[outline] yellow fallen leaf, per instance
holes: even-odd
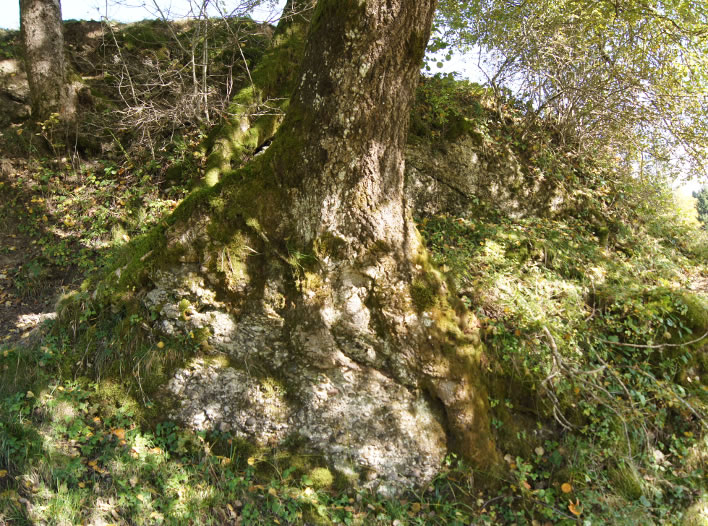
[[[580,504],[578,499],[577,498],[575,503],[569,500],[569,504],[568,508],[570,512],[577,516],[581,515],[582,513],[582,509],[579,509]]]
[[[247,460],[248,465],[250,466],[254,466],[256,463],[256,459],[253,457],[249,457]]]
[[[572,491],[572,487],[571,484],[566,482],[561,485],[561,491],[566,494],[571,492]]]
[[[165,345],[164,342],[161,341],[157,343],[157,347],[160,349],[164,348]]]
[[[118,438],[122,440],[123,439],[125,439],[125,429],[121,428],[117,428],[117,429],[112,430],[112,433]]]
[[[274,488],[272,487],[268,489],[268,494],[275,497],[277,496],[277,490]]]
[[[0,478],[4,478],[8,475],[8,471],[6,470],[0,470]]]
[[[84,487],[85,489],[86,484],[83,482],[79,482],[78,485],[78,487],[83,489]]]

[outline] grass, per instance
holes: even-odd
[[[0,346],[0,517],[9,524],[224,524],[230,521],[246,524],[577,524],[637,524],[678,524],[682,513],[705,492],[705,372],[696,362],[700,347],[632,348],[623,344],[656,346],[694,339],[699,327],[689,320],[687,298],[702,298],[700,294],[687,295],[686,287],[706,270],[695,252],[650,235],[651,224],[626,235],[610,247],[599,246],[596,234],[582,220],[532,218],[515,220],[479,211],[471,217],[431,216],[418,222],[435,262],[452,282],[484,328],[488,367],[497,379],[491,390],[492,420],[509,469],[505,477],[492,483],[451,455],[430,488],[395,499],[316,482],[311,469],[279,450],[255,451],[227,434],[196,433],[150,416],[150,403],[130,381],[89,379],[88,370],[74,366],[83,357],[59,328],[32,346]],[[82,206],[121,189],[121,184],[86,185]],[[59,191],[41,203],[53,214]],[[120,240],[105,233],[105,245],[120,246]],[[75,231],[79,247],[91,228]],[[632,242],[632,253],[618,249]],[[22,183],[31,192],[42,188]],[[125,232],[140,232],[137,225]],[[684,234],[701,235],[697,229]]]
[[[308,524],[385,525],[553,524],[701,524],[700,509],[705,508],[708,396],[704,333],[708,332],[707,235],[688,210],[679,208],[666,186],[621,176],[616,167],[595,160],[567,159],[538,128],[524,135],[512,118],[497,120],[498,112],[485,109],[479,86],[429,80],[422,87],[413,133],[439,142],[473,132],[489,156],[511,144],[530,169],[562,182],[568,195],[578,195],[576,211],[545,217],[510,218],[477,201],[465,215],[420,217],[417,222],[433,260],[482,326],[493,428],[508,469],[502,476],[478,472],[450,454],[436,479],[420,491],[390,499],[343,485],[324,468],[322,459],[251,446],[226,433],[196,433],[155,414],[151,389],[143,389],[143,379],[165,375],[172,363],[195,349],[191,341],[156,342],[154,336],[116,341],[111,324],[95,325],[96,313],[86,310],[74,313],[100,351],[92,357],[74,343],[71,324],[47,326],[40,337],[21,343],[9,334],[0,346],[0,524]],[[18,241],[0,248],[0,256],[9,256],[24,244],[27,257],[11,270],[12,288],[0,291],[2,301],[20,302],[55,286],[56,276],[71,266],[76,280],[113,265],[127,244],[163,221],[188,192],[191,177],[204,165],[199,130],[184,133],[155,160],[124,156],[80,164],[34,157],[0,182],[0,225]],[[144,320],[135,312],[122,322],[137,328]],[[24,137],[16,126],[13,141]]]

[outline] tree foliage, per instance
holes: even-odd
[[[466,50],[476,48],[482,52],[489,83],[496,88],[509,87],[540,116],[554,120],[563,137],[574,137],[578,147],[603,147],[614,156],[619,155],[645,172],[664,172],[669,164],[684,172],[688,169],[705,172],[708,127],[704,116],[708,107],[708,6],[704,0],[600,0],[543,0],[535,2],[524,0],[441,0],[438,19],[438,45],[451,44]]]
[[[698,214],[698,219],[704,226],[708,224],[708,187],[702,187],[699,191],[693,192],[693,196],[696,200],[696,206]]]

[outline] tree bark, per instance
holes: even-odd
[[[285,118],[268,150],[218,184],[187,199],[171,218],[162,243],[117,273],[103,290],[133,293],[137,285],[149,288],[138,295],[153,315],[158,315],[157,329],[174,336],[187,334],[201,341],[204,349],[228,355],[228,363],[219,365],[201,358],[177,372],[169,383],[167,400],[179,405],[171,414],[197,428],[219,428],[266,444],[281,443],[295,434],[341,473],[387,491],[427,485],[448,450],[456,450],[478,466],[489,467],[499,460],[489,427],[487,397],[479,363],[483,351],[476,320],[449,292],[443,277],[430,265],[404,196],[404,155],[409,115],[434,12],[436,0],[319,0],[311,21],[303,61]],[[271,387],[275,377],[283,392]]]
[[[35,122],[42,122],[48,119],[52,114],[57,113],[64,122],[73,118],[74,111],[66,87],[66,76],[61,9],[59,0],[20,0],[20,13],[21,33],[24,50],[25,65],[29,82],[32,116]]]
[[[298,85],[284,121],[273,144],[270,161],[277,184],[287,190],[284,218],[270,234],[303,253],[315,253],[322,282],[314,300],[307,294],[301,295],[290,315],[291,341],[301,342],[303,353],[309,347],[337,349],[347,355],[356,355],[355,349],[372,346],[382,356],[394,348],[396,356],[389,355],[384,370],[406,386],[425,389],[444,406],[448,416],[446,425],[455,448],[480,465],[492,463],[496,457],[487,419],[486,396],[476,363],[478,337],[467,338],[464,332],[473,333],[469,319],[451,330],[464,315],[449,305],[446,286],[429,264],[404,196],[404,150],[408,133],[408,122],[435,8],[436,0],[371,0],[363,1],[320,0],[312,19]]]

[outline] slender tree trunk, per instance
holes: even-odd
[[[42,122],[49,118],[51,114],[56,113],[65,121],[71,120],[75,111],[67,94],[61,9],[59,0],[20,0],[21,33],[24,49],[24,55],[30,90],[32,116],[35,122]]]

